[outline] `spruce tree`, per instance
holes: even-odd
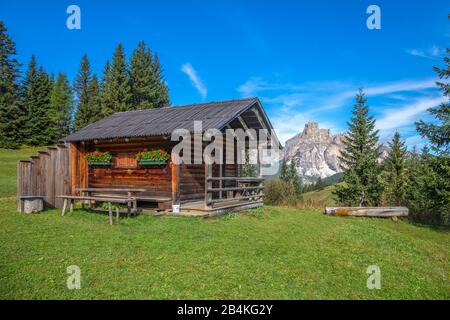
[[[150,49],[146,47],[145,43],[142,40],[134,51],[130,61],[130,76],[133,98],[133,109],[142,109],[155,108],[156,106],[154,99],[157,95],[158,88],[154,85],[154,79],[152,61],[152,57]]]
[[[50,98],[53,84],[51,78],[44,70],[42,66],[38,68],[35,56],[32,56],[29,66],[22,84],[23,104],[26,110],[26,122],[24,130],[25,142],[30,145],[34,146],[51,144],[53,141],[52,131],[53,133],[53,125],[52,114],[50,106]]]
[[[76,129],[80,129],[84,127],[90,123],[89,98],[89,87],[92,77],[91,72],[91,68],[90,63],[86,54],[84,54],[81,60],[78,73],[74,83],[74,90],[77,96],[77,108],[75,121],[75,125]]]
[[[56,81],[53,86],[52,93],[51,91],[50,106],[53,125],[52,140],[55,142],[69,134],[73,127],[72,121],[73,105],[73,91],[70,85],[66,75],[63,73],[59,73]]]
[[[284,181],[287,181],[288,167],[287,163],[285,159],[284,159],[280,161],[280,168],[279,172],[280,172],[279,178]]]
[[[8,35],[3,21],[0,21],[0,107],[0,148],[18,148],[23,141],[23,129],[25,118],[25,114],[20,104],[19,97],[19,86],[17,80],[19,76],[19,69],[20,65],[15,57],[17,53],[15,44]]]
[[[406,205],[407,199],[406,195],[408,184],[408,174],[406,160],[407,162],[407,151],[404,142],[400,139],[400,135],[397,131],[389,145],[390,149],[388,155],[383,164],[383,171],[380,176],[380,182],[383,187],[382,200],[382,204],[389,206],[402,206]]]
[[[132,99],[132,95],[128,68],[122,44],[119,44],[114,54],[112,62],[108,69],[107,80],[105,84],[104,101],[104,111],[105,115],[109,115],[115,112],[133,110]]]
[[[440,87],[447,101],[436,107],[429,108],[428,111],[434,116],[437,121],[430,123],[426,123],[423,121],[416,122],[417,131],[424,137],[428,138],[434,151],[445,156],[449,157],[450,139],[450,84],[446,81],[450,75],[450,58],[448,55],[450,53],[450,49],[446,48],[447,55],[444,59],[446,67],[445,68],[433,67],[442,81],[438,81],[436,84]]]
[[[446,224],[450,223],[450,152],[449,148],[450,138],[450,84],[446,81],[450,75],[450,59],[448,55],[450,51],[447,47],[447,55],[444,60],[446,67],[442,68],[436,67],[434,68],[441,80],[436,83],[442,90],[446,101],[439,106],[427,110],[435,117],[436,121],[432,123],[427,123],[420,121],[416,123],[417,129],[422,136],[428,138],[435,155],[429,155],[424,163],[432,170],[426,177],[426,187],[424,191],[430,201],[427,210],[430,216],[435,216],[434,222],[439,223]]]
[[[343,184],[336,187],[335,194],[341,203],[351,206],[372,206],[379,204],[380,192],[380,187],[377,180],[380,168],[378,161],[380,154],[378,143],[378,130],[375,130],[375,119],[369,115],[369,109],[366,104],[367,100],[361,88],[355,97],[356,103],[352,112],[354,116],[348,124],[349,128],[344,139],[344,149],[340,155],[341,166],[344,171]]]
[[[94,74],[88,88],[89,94],[88,108],[89,112],[89,121],[87,124],[93,123],[102,119],[103,118],[102,109],[102,100],[101,85],[98,80],[97,76]]]
[[[168,88],[165,81],[163,74],[163,69],[161,65],[157,54],[155,54],[152,65],[153,72],[152,72],[154,79],[154,86],[156,87],[154,101],[155,107],[158,108],[166,106],[170,104]]]
[[[302,186],[300,178],[298,175],[295,162],[291,160],[289,164],[288,165],[284,159],[281,164],[281,167],[280,180],[284,181],[290,184],[293,188],[295,193],[298,195],[302,193]]]

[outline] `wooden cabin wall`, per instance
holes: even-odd
[[[180,201],[199,200],[204,198],[205,186],[205,164],[181,164],[180,167]]]
[[[149,189],[148,195],[172,197],[172,187],[171,182],[172,176],[170,164],[162,165],[138,165],[134,158],[135,154],[145,148],[152,149],[162,148],[170,153],[173,142],[162,138],[150,138],[143,140],[140,139],[127,142],[103,142],[86,144],[86,151],[109,151],[113,156],[113,164],[109,166],[88,166],[88,187],[93,188],[136,188]],[[121,157],[121,161],[116,160]],[[128,163],[125,158],[129,159]]]

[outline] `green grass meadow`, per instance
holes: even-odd
[[[142,216],[122,220],[119,225],[109,226],[106,215],[78,210],[61,217],[58,209],[30,215],[17,213],[15,199],[16,161],[32,154],[35,150],[25,149],[18,151],[0,150],[0,299],[282,299],[450,299],[450,234],[449,230],[415,225],[406,222],[381,219],[329,217],[314,209],[302,210],[278,207],[265,207],[209,219],[166,216]],[[67,290],[67,267],[74,265],[81,267],[81,290]],[[381,270],[381,289],[369,290],[366,285],[369,276],[366,272],[368,265],[378,265]]]

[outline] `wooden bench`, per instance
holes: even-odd
[[[118,198],[133,198],[137,201],[141,201],[156,202],[159,209],[166,209],[171,208],[172,203],[172,199],[170,197],[160,196],[151,196],[143,195],[141,194],[150,191],[147,189],[142,189],[120,188],[77,188],[76,191],[80,192],[81,195],[90,197],[94,193],[96,194],[95,197]]]
[[[69,201],[70,212],[73,212],[73,208],[75,200],[82,200],[80,201],[86,200],[91,201],[108,202],[109,222],[112,226],[113,223],[112,212],[112,203],[127,204],[128,212],[130,211],[130,203],[133,203],[133,211],[137,211],[137,202],[135,198],[122,198],[116,197],[118,198],[108,197],[98,197],[76,196],[57,196],[57,198],[61,198],[65,200],[64,201],[61,215],[64,216]],[[116,208],[116,219],[119,223],[119,208]]]

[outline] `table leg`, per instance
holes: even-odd
[[[67,208],[67,203],[68,199],[66,198],[64,198],[62,211],[61,216],[64,216],[66,208]]]
[[[74,199],[70,199],[70,213],[74,212],[73,211],[74,203],[75,200]]]
[[[119,208],[116,208],[116,220],[118,224],[119,222],[120,213],[119,210],[120,212]]]
[[[112,212],[112,206],[111,202],[108,202],[109,212],[109,221],[110,225],[113,225]]]

